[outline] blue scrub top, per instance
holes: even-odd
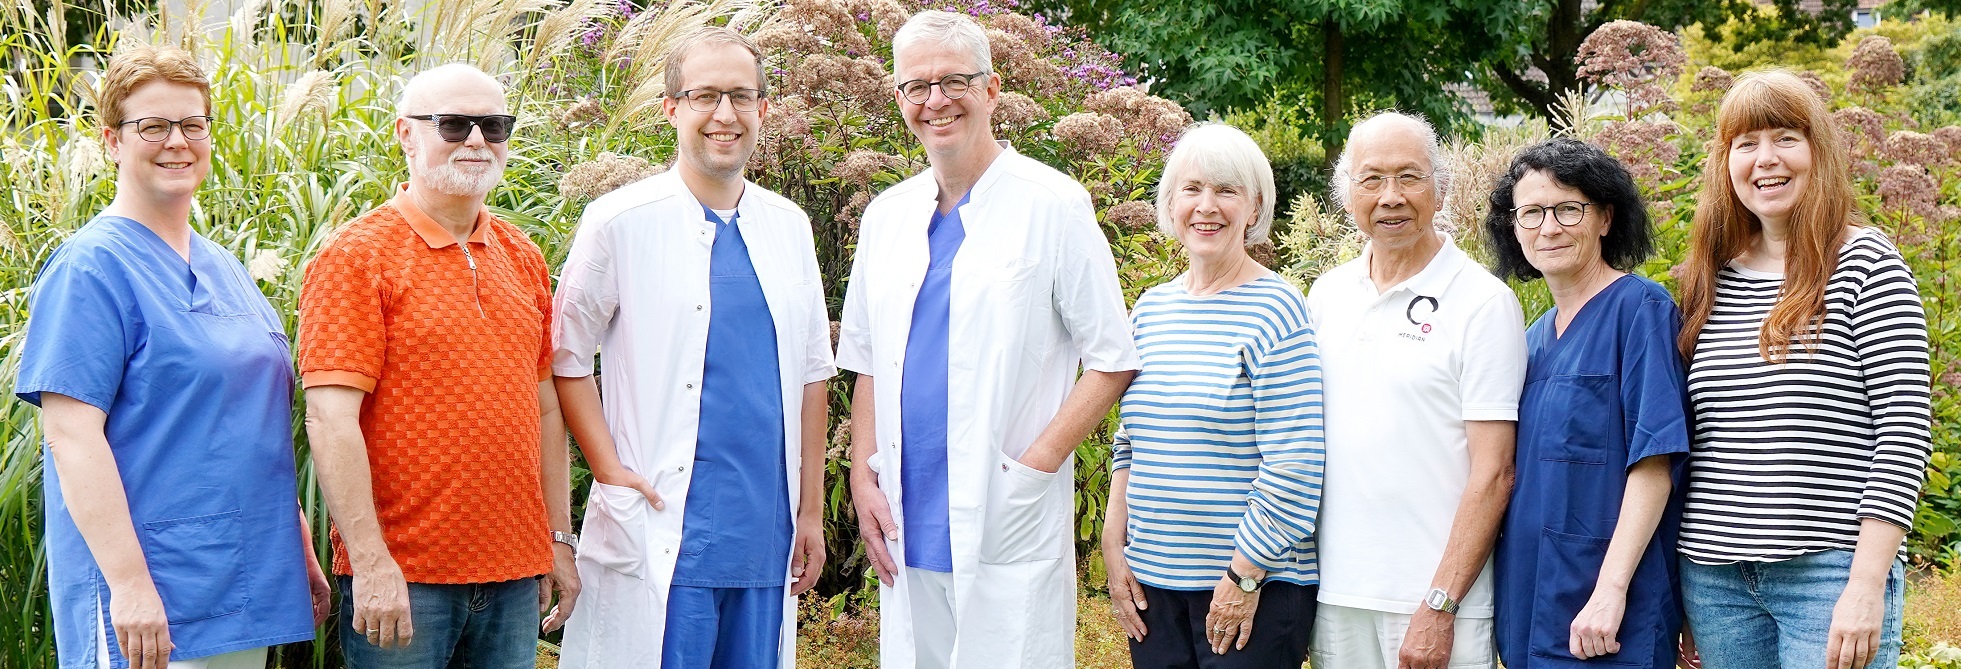
[[[705,219],[717,226],[710,262],[710,319],[703,372],[697,443],[683,523],[682,549],[672,582],[677,585],[707,588],[742,588],[784,586],[794,529],[789,512],[781,388],[776,337],[771,313],[735,216],[726,222],[704,205]]]
[[[958,210],[967,203],[971,190],[947,213],[934,212],[928,227],[929,262],[914,304],[903,366],[901,389],[901,487],[905,526],[903,536],[907,566],[942,573],[952,572],[948,491],[948,343],[950,312],[950,291],[953,263],[966,234]]]
[[[130,219],[102,215],[88,223],[55,252],[34,283],[15,393],[38,407],[44,392],[69,396],[106,412],[104,431],[121,478],[137,537],[170,624],[174,661],[314,638],[300,521],[292,436],[293,368],[284,325],[236,258],[204,237],[192,234],[189,263],[151,230]],[[46,544],[58,663],[64,669],[97,667],[98,600],[105,616],[111,599],[106,583],[67,508],[55,466],[44,468]],[[112,666],[127,667],[111,627],[107,632]]]
[[[1496,549],[1495,596],[1498,649],[1505,666],[1514,669],[1593,666],[1615,662],[1657,667],[1673,666],[1680,621],[1675,550],[1681,507],[1684,462],[1689,449],[1685,371],[1676,347],[1681,315],[1665,288],[1636,274],[1617,279],[1587,302],[1561,335],[1555,335],[1556,308],[1545,313],[1527,330],[1528,368],[1519,414],[1515,487]],[[1585,663],[1569,654],[1570,625],[1592,594],[1621,511],[1630,466],[1651,456],[1670,457],[1674,487],[1655,535],[1648,543],[1631,580],[1618,639],[1623,651]]]

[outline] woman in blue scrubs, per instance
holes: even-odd
[[[236,258],[192,229],[188,220],[196,191],[211,168],[209,83],[188,52],[141,46],[110,60],[98,99],[104,145],[118,167],[116,196],[110,205],[57,249],[34,283],[16,393],[41,408],[47,460],[44,485],[49,578],[59,665],[65,668],[259,669],[271,645],[312,639],[328,598],[326,581],[314,557],[297,502],[291,416],[293,373],[283,324]]]
[[[1674,344],[1682,319],[1668,292],[1655,282],[1628,272],[1652,253],[1648,219],[1639,193],[1624,167],[1597,147],[1570,139],[1554,139],[1523,149],[1497,185],[1485,225],[1498,261],[1498,275],[1526,281],[1544,278],[1555,305],[1528,328],[1528,370],[1519,412],[1515,484],[1496,553],[1496,623],[1501,660],[1510,669],[1612,664],[1663,668],[1674,665],[1680,618],[1674,550],[1681,506],[1676,491],[1688,447],[1684,370]]]

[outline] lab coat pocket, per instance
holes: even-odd
[[[1590,374],[1559,375],[1549,379],[1548,397],[1558,399],[1568,407],[1562,416],[1551,421],[1557,429],[1552,438],[1547,440],[1548,447],[1541,459],[1577,463],[1604,464],[1609,461],[1609,451],[1621,447],[1623,418],[1618,390],[1613,376]]]
[[[1537,582],[1531,614],[1531,626],[1528,648],[1532,655],[1569,662],[1578,660],[1570,652],[1571,625],[1589,600],[1599,577],[1610,540],[1543,529],[1538,552],[1541,578]],[[1590,658],[1587,663],[1606,665],[1643,665],[1653,663],[1655,643],[1654,613],[1646,600],[1631,591],[1616,638],[1624,652]]]
[[[141,543],[150,572],[170,624],[175,625],[237,613],[248,604],[251,589],[245,578],[245,549],[238,509],[219,513],[143,523]]]
[[[586,512],[578,557],[637,579],[647,579],[648,567],[646,557],[650,504],[638,490],[593,481]]]
[[[996,470],[990,472],[983,526],[980,559],[982,563],[1001,564],[1060,558],[1065,543],[1061,536],[1066,533],[1066,519],[1056,508],[1055,491],[1058,473],[1042,472],[1027,466],[995,450]]]

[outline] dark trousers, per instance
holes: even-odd
[[[1304,586],[1275,581],[1262,586],[1250,640],[1243,649],[1228,649],[1224,655],[1212,653],[1206,634],[1206,617],[1214,592],[1169,590],[1142,585],[1148,607],[1140,613],[1147,630],[1144,640],[1129,642],[1134,669],[1299,669],[1306,662],[1316,608],[1317,586]]]

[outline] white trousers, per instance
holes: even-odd
[[[1411,619],[1410,615],[1331,605],[1324,602],[1317,605],[1311,645],[1311,657],[1313,669],[1397,669],[1400,650]],[[1448,666],[1454,669],[1496,669],[1494,626],[1492,618],[1467,618],[1457,617],[1453,626],[1453,640]]]
[[[266,666],[267,646],[194,659],[168,662],[167,669],[262,669]],[[107,632],[110,626],[109,616],[102,609],[102,602],[98,599],[96,605],[98,624],[97,645],[97,669],[110,669],[112,665]]]
[[[908,586],[917,669],[950,669],[956,633],[953,574],[901,566]]]

